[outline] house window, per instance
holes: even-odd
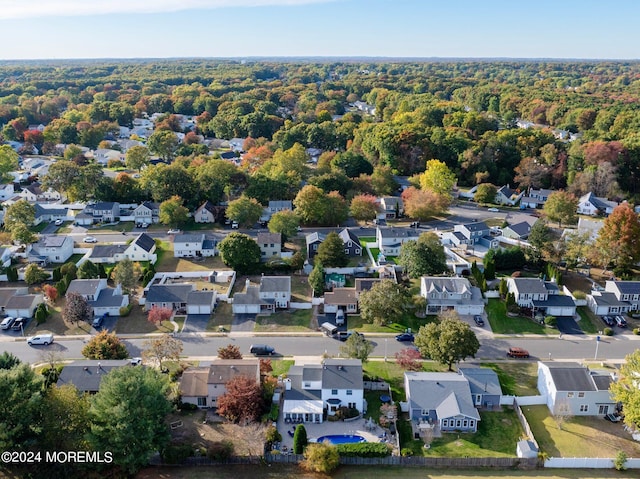
[[[442,426],[443,428],[448,427],[448,421],[447,419],[443,419],[442,422]]]
[[[574,392],[568,392],[567,395],[568,398],[573,398],[574,396]]]
[[[332,395],[336,395],[338,394],[338,390],[336,389],[332,389],[331,392]]]
[[[580,398],[584,397],[585,393],[583,392],[578,392],[578,397]]]
[[[421,410],[421,415],[424,416],[428,416],[429,414],[428,410],[423,410],[425,409]]]
[[[207,398],[205,397],[198,397],[197,400],[197,405],[200,407],[206,407]]]
[[[311,386],[310,382],[305,382],[304,384],[304,388],[310,388]]]
[[[346,393],[346,395],[352,395],[353,391],[352,393],[352,390],[347,390]]]
[[[475,422],[474,420],[470,420],[469,423],[469,428],[474,428],[475,426]]]
[[[463,428],[465,428],[465,430],[468,426],[468,420],[464,420],[463,423]]]
[[[588,405],[580,405],[580,412],[588,412]]]
[[[599,405],[599,415],[604,415],[608,414],[609,406],[607,405]]]

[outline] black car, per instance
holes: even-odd
[[[414,335],[410,333],[401,333],[403,334],[396,335],[395,339],[398,341],[403,342],[413,342],[414,340]]]
[[[602,316],[602,319],[604,323],[608,326],[614,326],[615,324],[615,320],[609,316]]]
[[[340,340],[341,341],[346,341],[350,336],[354,334],[359,335],[364,338],[364,335],[355,331],[350,330],[348,331],[341,331],[337,333],[336,339]]]
[[[485,323],[484,322],[483,318],[479,315],[474,315],[474,322],[479,326],[484,326]]]
[[[96,330],[102,326],[107,314],[102,314],[104,315],[94,318],[92,325]]]

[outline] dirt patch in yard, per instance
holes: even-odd
[[[263,451],[265,425],[259,424],[253,424],[246,426],[241,426],[223,421],[218,417],[207,411],[200,410],[186,413],[173,413],[169,419],[169,424],[173,424],[171,431],[172,441],[191,444],[195,447],[208,448],[211,443],[230,440],[234,445],[234,455],[243,456],[254,456],[261,455]]]

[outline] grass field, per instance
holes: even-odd
[[[494,333],[499,334],[550,334],[555,332],[555,329],[549,329],[529,319],[518,317],[511,317],[506,314],[506,306],[504,302],[498,299],[489,299],[486,309],[488,318]]]
[[[590,417],[584,416],[571,418],[563,424],[561,430],[545,405],[538,406],[526,406],[522,408],[541,450],[545,452],[552,457],[615,457],[619,450],[625,451],[628,457],[637,457],[640,452],[640,445],[632,440],[629,434],[624,431],[622,423],[610,423],[599,417]]]
[[[216,306],[215,311],[208,323],[206,330],[209,331],[218,332],[222,328],[227,332],[231,330],[231,325],[233,316],[232,309],[232,305],[224,301],[219,301]]]
[[[256,325],[254,330],[258,332],[293,331],[312,331],[310,325],[312,313],[312,309],[306,309],[302,310],[296,310],[292,312],[287,311],[277,312],[270,315],[258,315],[256,318]]]
[[[577,307],[577,311],[581,319],[577,323],[583,332],[590,334],[596,334],[604,328],[604,324],[600,322],[596,316],[585,306]]]
[[[518,363],[510,363],[506,362],[501,364],[491,363],[482,363],[481,366],[493,369],[498,375],[503,394],[508,395],[526,396],[538,394],[537,385],[537,367],[535,363],[524,362]]]
[[[213,478],[222,479],[319,479],[331,477],[333,479],[479,479],[603,479],[632,477],[629,473],[607,470],[560,469],[552,470],[536,470],[532,471],[510,470],[503,471],[476,469],[462,470],[438,469],[415,467],[377,466],[343,466],[329,476],[305,472],[301,467],[274,464],[261,466],[248,466],[178,467],[148,468],[140,472],[135,478],[140,479],[208,479]]]

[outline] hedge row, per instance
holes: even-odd
[[[391,449],[386,443],[370,443],[367,442],[363,443],[355,443],[341,444],[337,445],[338,451],[341,456],[350,457],[385,457],[391,454]]]

